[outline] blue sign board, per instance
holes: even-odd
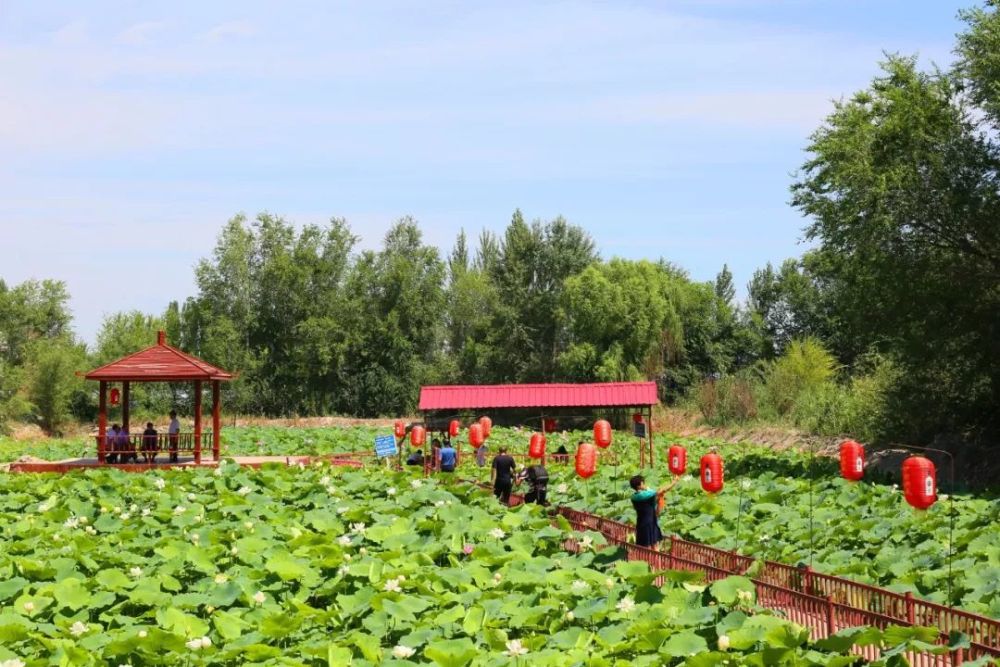
[[[395,437],[391,434],[386,436],[377,436],[375,439],[375,453],[377,457],[381,458],[398,455],[398,451]]]

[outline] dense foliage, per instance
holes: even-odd
[[[846,665],[857,659],[844,657],[861,635],[857,630],[810,646],[806,630],[755,607],[752,583],[737,576],[706,587],[684,572],[672,574],[663,588],[655,587],[647,564],[622,562],[614,551],[566,553],[562,545],[569,533],[533,506],[504,512],[492,497],[467,484],[451,485],[402,473],[287,467],[253,471],[226,464],[217,474],[207,471],[136,475],[110,470],[63,476],[4,476],[0,482],[0,660],[29,665],[163,664],[356,665],[429,664],[452,667],[516,664],[551,665],[714,665],[734,659],[746,664]],[[936,633],[919,629],[892,628],[863,635],[866,643],[924,646]]]

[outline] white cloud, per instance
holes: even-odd
[[[162,21],[145,21],[131,25],[116,36],[116,41],[123,44],[135,46],[147,44],[151,42],[154,35],[165,27],[166,23]]]
[[[202,36],[205,40],[213,42],[223,41],[232,37],[249,37],[256,34],[256,29],[248,20],[232,20],[217,25],[205,32]]]

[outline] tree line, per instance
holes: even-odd
[[[29,415],[50,429],[68,417],[90,418],[94,392],[69,373],[149,345],[160,327],[177,346],[241,375],[225,390],[229,410],[264,415],[312,414],[393,415],[413,410],[420,384],[656,380],[664,403],[683,403],[715,424],[758,419],[789,421],[817,433],[852,433],[871,441],[927,442],[944,435],[993,443],[1000,429],[1000,158],[1000,18],[993,3],[964,13],[967,29],[958,36],[955,67],[922,71],[913,58],[889,55],[869,87],[839,102],[808,143],[808,158],[791,184],[792,205],[807,217],[806,235],[816,249],[753,273],[744,302],[736,303],[732,273],[724,265],[714,281],[698,282],[671,262],[602,258],[587,232],[563,219],[527,222],[517,210],[501,234],[484,232],[472,241],[462,232],[446,253],[425,243],[417,221],[403,217],[391,227],[377,250],[357,250],[358,239],[344,219],[299,227],[275,215],[237,216],[224,225],[212,254],[196,266],[197,294],[156,314],[120,313],[107,318],[92,350],[72,336],[65,286],[52,280],[0,287],[0,422]],[[160,412],[185,398],[185,387],[143,387],[134,398],[141,407]]]

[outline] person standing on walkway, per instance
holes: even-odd
[[[493,460],[491,470],[491,482],[496,496],[502,503],[508,504],[512,488],[516,466],[514,458],[507,453],[507,447],[500,446],[498,455]]]
[[[449,473],[454,472],[457,461],[457,453],[449,440],[445,440],[439,451],[440,463],[440,471]]]
[[[636,525],[635,529],[636,545],[641,546],[655,548],[663,538],[658,522],[658,508],[660,499],[676,484],[679,478],[675,477],[671,483],[658,489],[649,489],[646,485],[643,475],[635,475],[630,480],[630,485],[634,492],[630,499],[636,512]]]
[[[170,411],[170,420],[168,428],[168,437],[169,461],[173,463],[178,462],[178,453],[180,426],[176,411]]]

